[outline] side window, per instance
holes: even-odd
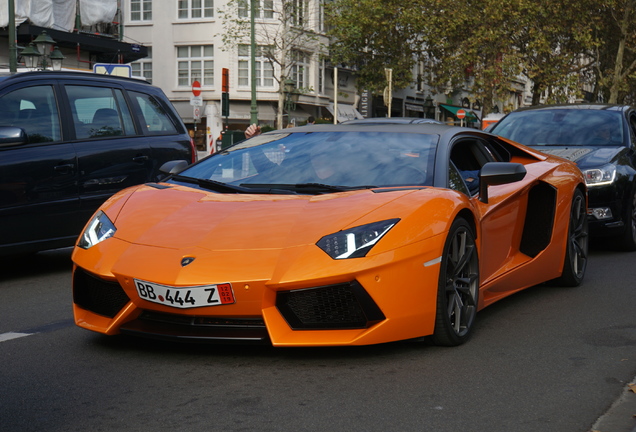
[[[14,126],[22,128],[26,131],[30,143],[52,142],[61,140],[61,134],[60,123],[55,95],[53,87],[49,85],[42,85],[18,89],[0,97],[0,124],[6,126]]]
[[[459,171],[451,161],[449,165],[449,188],[463,193],[470,196],[470,193]]]
[[[632,112],[629,118],[630,128],[630,129],[632,137],[636,137],[636,113]]]
[[[145,134],[150,135],[168,135],[178,133],[168,114],[158,101],[153,96],[142,93],[130,91],[129,95],[136,100],[140,108],[142,116],[141,123],[145,130]]]
[[[135,135],[131,113],[126,103],[121,90],[104,87],[96,87],[76,85],[65,85],[71,108],[76,138],[81,139],[131,135]]]
[[[484,146],[480,141],[470,139],[466,140],[461,140],[453,144],[450,157],[450,165],[454,165],[464,182],[471,196],[477,194],[479,190],[479,173],[483,165],[494,160],[492,154]],[[449,185],[452,189],[461,190],[455,186]],[[449,182],[452,180],[449,175]]]

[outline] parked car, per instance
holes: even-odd
[[[538,149],[545,153],[562,157],[574,161],[584,173],[589,192],[589,218],[591,236],[607,237],[622,249],[630,251],[636,250],[636,113],[633,107],[622,105],[592,104],[568,104],[535,106],[519,109],[509,114],[493,126],[492,133]]]
[[[159,167],[166,161],[178,159],[193,163],[196,159],[196,151],[183,123],[162,91],[141,80],[77,72],[48,72],[17,73],[0,77],[0,221],[0,255],[25,253],[73,245],[86,222],[100,205],[113,194],[127,187],[160,179]]]
[[[129,188],[104,204],[88,223],[72,255],[74,263],[73,296],[75,321],[80,327],[109,335],[122,333],[149,337],[198,341],[270,342],[277,346],[364,345],[432,335],[434,343],[458,346],[469,338],[477,311],[515,292],[548,280],[574,287],[583,281],[587,259],[586,189],[583,176],[574,163],[542,153],[477,130],[434,124],[350,124],[304,126],[265,133],[241,142],[182,170],[176,162],[164,166],[174,174],[163,182]]]

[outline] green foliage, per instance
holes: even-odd
[[[595,82],[608,94],[634,95],[634,74],[636,67],[636,0],[448,0],[413,0],[407,3],[395,0],[378,1],[364,0],[335,0],[328,9],[331,42],[330,53],[334,62],[356,67],[359,87],[377,91],[385,87],[384,68],[393,68],[394,88],[404,88],[412,84],[413,67],[418,61],[426,65],[426,73],[421,78],[439,93],[449,93],[458,88],[470,88],[476,97],[483,100],[484,113],[488,112],[493,100],[508,95],[510,83],[523,73],[534,82],[533,99],[537,102],[540,95],[547,89],[551,100],[559,101],[581,88],[582,80],[593,86]]]

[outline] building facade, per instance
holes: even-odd
[[[124,30],[127,38],[148,48],[149,56],[132,63],[133,74],[144,77],[165,91],[190,129],[200,150],[212,150],[214,142],[223,130],[245,130],[251,120],[252,82],[251,53],[251,29],[246,25],[250,20],[250,0],[183,0],[172,2],[145,0],[127,0],[124,9]],[[328,60],[328,41],[324,34],[324,0],[255,0],[254,29],[255,46],[255,94],[258,124],[274,128],[305,124],[309,115],[327,122],[333,119],[334,97],[337,93],[338,121],[360,116],[356,109],[358,99],[352,72],[340,69],[336,75]],[[224,68],[228,74],[229,112],[223,112],[222,100]],[[200,85],[200,95],[195,97],[192,86],[195,81]]]

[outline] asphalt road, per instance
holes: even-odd
[[[636,375],[635,254],[593,250],[584,284],[577,288],[536,286],[479,312],[474,338],[462,347],[442,348],[412,341],[357,348],[286,349],[267,347],[184,345],[119,337],[109,338],[75,327],[72,321],[70,281],[70,249],[64,249],[17,260],[0,261],[0,431],[276,431],[392,431],[585,432],[594,427],[602,432],[629,432],[635,425],[636,406],[631,398],[609,424],[596,421],[621,397]]]

